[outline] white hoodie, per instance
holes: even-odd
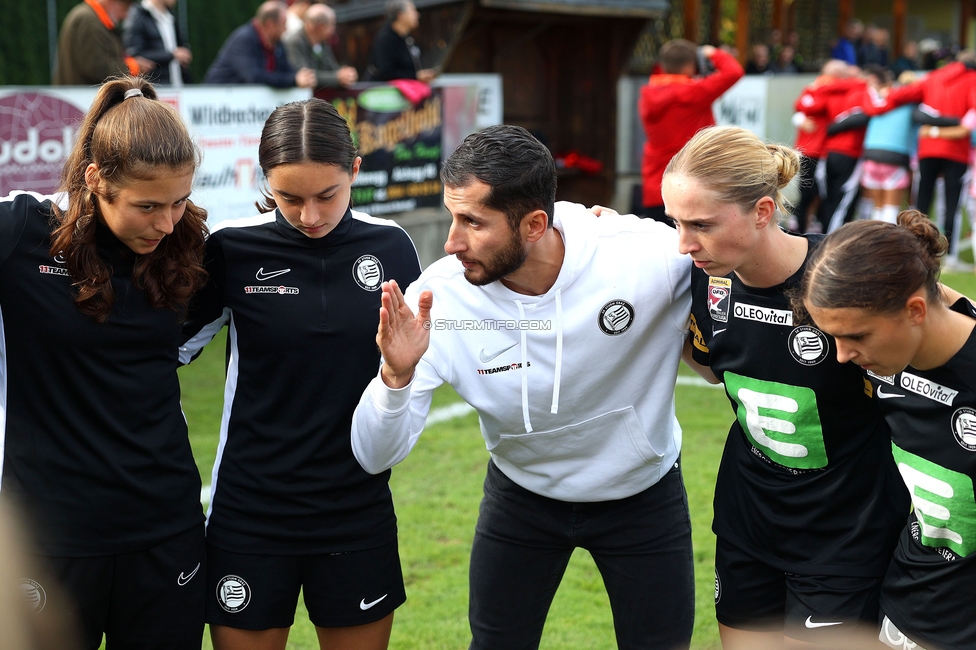
[[[455,257],[445,257],[429,266],[404,294],[415,314],[421,290],[433,292],[431,341],[408,387],[391,390],[378,375],[368,386],[353,416],[351,448],[367,472],[380,473],[404,459],[422,434],[434,389],[446,381],[479,413],[482,433],[495,464],[506,476],[531,492],[562,501],[589,502],[621,499],[638,493],[657,482],[677,462],[682,432],[675,417],[673,391],[690,308],[690,258],[679,254],[676,231],[663,224],[630,216],[596,218],[582,205],[560,202],[556,204],[554,226],[564,239],[565,256],[555,284],[543,295],[529,296],[513,292],[498,281],[478,288],[465,280],[463,267]]]

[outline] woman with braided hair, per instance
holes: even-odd
[[[972,615],[972,586],[976,577],[976,502],[973,488],[976,471],[976,312],[971,301],[937,282],[949,244],[931,220],[919,211],[902,211],[896,223],[856,222],[844,226],[828,237],[810,260],[800,296],[805,309],[822,330],[835,337],[837,361],[865,373],[877,403],[890,427],[890,445],[901,476],[910,492],[914,508],[904,525],[882,585],[880,605],[883,618],[879,641],[893,648],[959,649],[976,647],[976,620]]]

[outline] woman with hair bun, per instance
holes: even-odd
[[[203,630],[205,555],[199,474],[190,450],[177,373],[180,336],[190,297],[204,282],[205,212],[188,200],[199,155],[177,111],[157,99],[153,87],[141,78],[127,78],[105,82],[84,119],[63,170],[62,193],[51,197],[17,191],[0,200],[0,447],[3,497],[19,504],[33,532],[34,547],[64,589],[55,589],[41,576],[24,575],[21,585],[39,616],[67,617],[80,634],[80,648],[99,648],[104,633],[108,648],[200,648]]]
[[[845,225],[827,238],[809,262],[800,299],[817,326],[835,338],[837,361],[865,370],[873,395],[891,429],[891,450],[914,505],[885,576],[881,593],[882,627],[879,639],[892,648],[976,648],[976,621],[971,603],[976,576],[976,388],[976,310],[970,300],[938,284],[941,262],[948,249],[947,241],[928,217],[914,210],[900,213],[897,224],[858,222]]]
[[[692,257],[692,311],[686,361],[712,382],[723,381],[735,416],[724,450],[715,489],[713,531],[716,535],[716,610],[723,647],[744,649],[801,646],[846,647],[852,638],[877,632],[878,590],[909,503],[891,461],[885,424],[857,369],[837,362],[833,341],[820,330],[794,321],[789,295],[798,288],[808,258],[822,236],[790,234],[778,225],[785,212],[781,192],[800,169],[799,155],[788,147],[767,143],[738,127],[715,127],[700,131],[670,162],[663,180],[664,203],[678,230],[680,251]]]
[[[379,650],[387,648],[395,609],[405,601],[393,504],[388,484],[390,471],[369,475],[352,455],[350,435],[352,416],[359,399],[381,364],[376,342],[382,282],[393,279],[405,287],[420,275],[420,264],[410,236],[392,221],[374,218],[351,208],[351,188],[361,165],[348,125],[329,102],[313,99],[280,105],[266,120],[257,154],[270,191],[258,216],[219,223],[207,243],[206,266],[211,280],[195,299],[181,354],[186,363],[226,324],[228,328],[229,361],[217,461],[213,469],[212,496],[207,528],[208,576],[207,617],[215,650],[284,649],[301,590],[322,649]]]

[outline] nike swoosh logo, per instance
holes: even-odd
[[[184,576],[183,571],[178,578],[178,586],[184,586],[195,576],[199,569],[201,565],[199,562],[192,572],[188,576]]]
[[[489,355],[485,353],[484,348],[480,351],[479,356],[482,363],[487,363],[491,361],[505,352],[515,347],[519,343],[515,343],[493,354]]]
[[[361,610],[367,610],[371,608],[386,598],[388,594],[384,594],[384,595],[377,599],[367,604],[363,598],[361,601],[360,606]]]
[[[903,398],[907,395],[892,393],[884,393],[879,385],[876,391],[877,396],[882,399],[899,398]]]
[[[842,621],[834,622],[817,622],[819,623],[812,622],[812,616],[808,616],[805,622],[805,627],[810,628],[816,628],[828,626],[832,626],[844,624]]]
[[[712,334],[714,336],[725,331],[726,331],[727,328],[717,330],[713,329]]]
[[[255,278],[259,281],[265,281],[284,274],[290,272],[291,269],[284,269],[265,273],[263,267],[257,271]]]

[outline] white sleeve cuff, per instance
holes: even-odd
[[[379,374],[371,381],[367,388],[367,392],[375,405],[380,409],[389,413],[397,413],[408,407],[410,401],[411,389],[417,374],[415,369],[414,374],[409,383],[402,388],[397,389],[387,386]]]

